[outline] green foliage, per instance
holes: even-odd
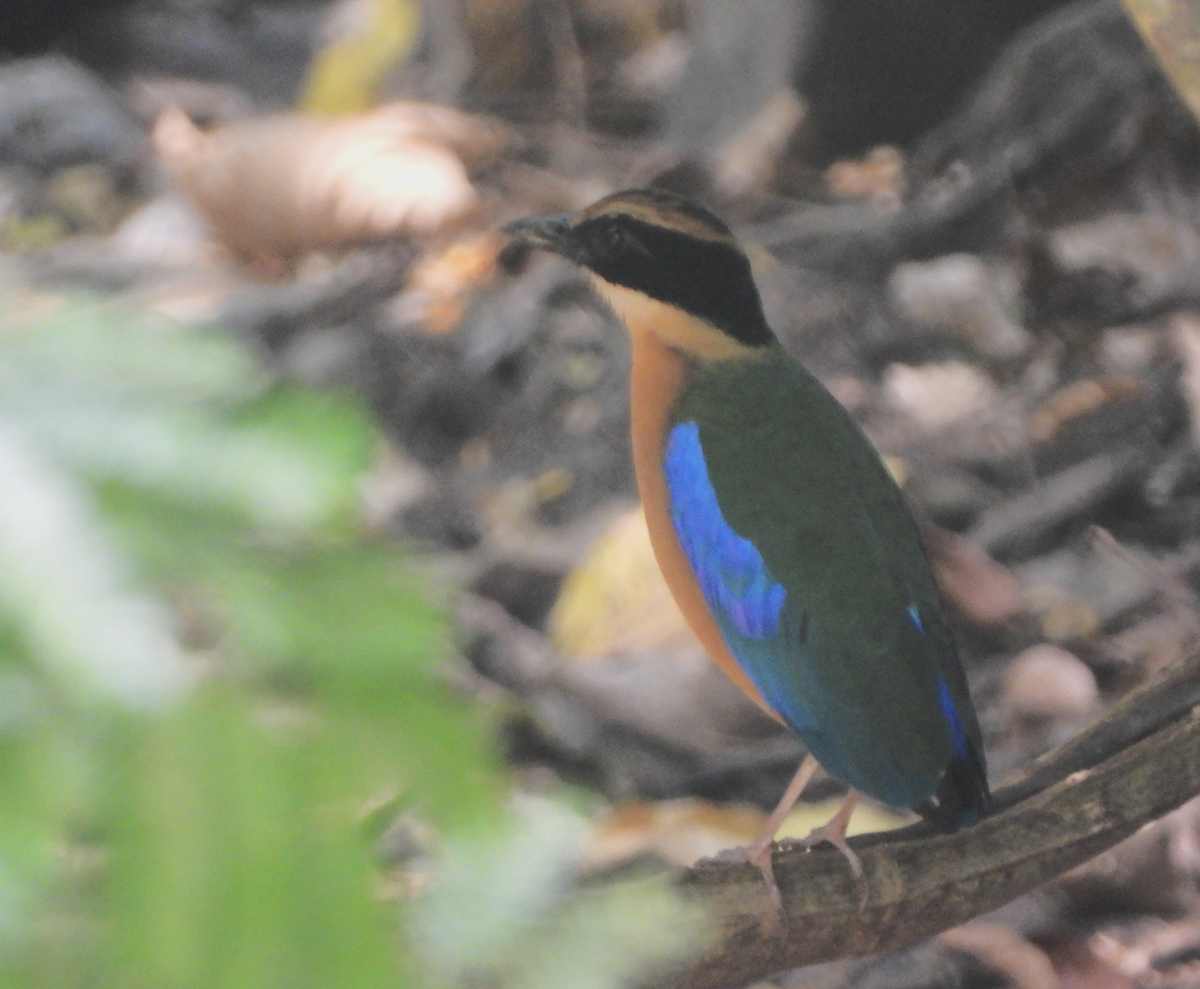
[[[496,986],[505,989],[612,989],[634,983],[652,969],[679,960],[698,947],[709,932],[704,916],[678,899],[662,876],[568,893],[583,827],[581,821],[553,804],[535,802],[522,805],[505,832],[489,841],[464,842],[415,923],[429,971],[441,977],[443,984]]]
[[[38,320],[0,325],[0,987],[166,989],[432,986],[486,977],[495,987],[616,987],[642,966],[679,953],[697,928],[659,886],[571,895],[565,882],[579,829],[558,811],[505,824],[502,782],[479,714],[448,686],[441,670],[449,629],[393,548],[364,541],[356,519],[357,486],[374,440],[362,413],[348,398],[271,384],[237,340],[212,331],[174,326],[111,304],[58,302]],[[438,893],[413,906],[379,892],[396,886],[376,851],[380,834],[401,812],[420,822],[458,867],[439,876]]]
[[[366,844],[353,828],[366,785],[375,782],[364,769],[355,719],[339,719],[277,702],[271,708],[219,684],[197,690],[177,716],[155,723],[138,741],[120,797],[114,841],[112,915],[125,921],[114,940],[122,986],[275,986],[396,985],[399,952],[387,913],[370,896],[371,863]]]
[[[444,622],[391,550],[358,539],[354,515],[359,480],[372,445],[371,431],[352,401],[271,385],[242,345],[216,332],[175,327],[109,304],[59,305],[50,319],[0,327],[0,804],[0,969],[12,984],[149,986],[400,986],[405,964],[393,906],[371,895],[380,878],[362,808],[381,793],[450,832],[497,815],[498,786],[477,716],[444,686],[435,663],[447,640]]]

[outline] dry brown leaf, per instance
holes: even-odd
[[[1200,77],[1197,72],[1198,50],[1200,43],[1200,17],[1194,4],[1187,2],[1169,2],[1141,0],[1125,0],[1124,6],[1147,44],[1157,57],[1160,64],[1186,102],[1194,116],[1200,116]]]
[[[1055,393],[1030,415],[1027,428],[1029,439],[1036,443],[1049,441],[1065,428],[1113,402],[1144,392],[1146,385],[1138,378],[1128,375],[1110,375],[1100,378],[1088,379],[1071,384]]]
[[[1078,934],[1053,939],[1045,949],[1059,978],[1062,989],[1138,989],[1130,977],[1095,950],[1093,944]]]
[[[404,316],[416,315],[425,332],[435,335],[449,334],[457,328],[471,293],[492,281],[497,271],[497,260],[505,242],[492,231],[458,240],[445,249],[423,257],[413,268],[409,276],[408,288],[400,300]]]
[[[647,855],[653,855],[675,866],[689,867],[701,858],[714,856],[723,850],[746,845],[754,839],[765,821],[765,814],[756,808],[745,806],[721,806],[690,797],[653,803],[637,801],[619,805],[598,822],[586,849],[585,866],[591,870],[612,869]]]
[[[977,624],[985,626],[1000,624],[1018,616],[1025,608],[1024,590],[1020,581],[1009,569],[996,561],[973,540],[926,521],[920,528],[939,587],[948,602],[962,615]]]
[[[1195,645],[1200,628],[1196,613],[1192,609],[1178,606],[1146,619],[1105,639],[1101,646],[1105,659],[1128,666],[1138,676],[1150,676],[1176,663]]]
[[[870,150],[863,158],[852,160],[840,160],[830,165],[825,174],[826,184],[834,194],[843,197],[868,197],[883,205],[898,205],[905,182],[903,153],[894,146],[882,145]]]
[[[938,938],[946,947],[972,955],[988,967],[1003,975],[1011,986],[1021,989],[1063,989],[1048,955],[1014,929],[995,923],[972,923],[943,933]]]
[[[547,81],[552,72],[539,28],[537,4],[532,0],[462,0],[463,21],[474,57],[473,69],[476,77],[473,84],[480,92],[500,92],[536,88]]]
[[[1193,440],[1200,436],[1200,320],[1195,313],[1181,313],[1172,320],[1172,341],[1176,350],[1184,365],[1179,384],[1189,408]]]
[[[1100,627],[1100,620],[1094,609],[1085,598],[1074,592],[1051,583],[1037,583],[1026,590],[1026,607],[1037,616],[1042,636],[1053,642],[1058,642],[1094,636]]]
[[[715,157],[713,166],[714,184],[727,196],[738,196],[765,187],[794,134],[806,117],[806,107],[800,96],[789,86],[785,86],[772,95],[724,144]]]
[[[174,181],[196,204],[228,244],[247,257],[294,257],[312,249],[398,237],[426,237],[440,232],[466,216],[479,200],[466,168],[501,151],[508,137],[500,126],[446,107],[416,103],[393,103],[363,114],[337,119],[321,119],[289,114],[238,123],[208,132],[199,130],[182,111],[172,107],[161,114],[152,132],[156,152]]]

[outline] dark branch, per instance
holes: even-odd
[[[995,794],[995,813],[975,827],[951,836],[931,834],[924,825],[855,840],[870,888],[867,904],[859,910],[860,894],[841,855],[835,851],[787,849],[777,854],[775,868],[789,920],[788,930],[781,933],[758,871],[750,865],[708,862],[683,873],[678,884],[685,897],[707,908],[718,924],[721,937],[705,954],[653,984],[655,989],[729,989],[787,968],[899,949],[1000,906],[1097,855],[1200,792],[1200,696],[1200,653],[1195,653],[1115,707],[1087,731],[1036,762],[1027,777]]]

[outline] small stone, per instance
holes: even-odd
[[[1093,673],[1082,661],[1066,650],[1050,644],[1039,644],[1028,648],[1014,658],[1006,671],[1003,682],[1004,696],[1016,716],[1036,720],[1075,719],[1084,718],[1096,710],[1100,694]]]
[[[114,256],[131,263],[157,266],[200,267],[211,265],[220,258],[219,250],[206,221],[189,203],[173,193],[165,193],[137,208],[122,222],[109,241]]]
[[[948,362],[913,366],[896,363],[889,366],[883,375],[883,392],[888,404],[907,415],[917,425],[930,432],[939,431],[967,417],[980,413],[989,407],[998,396],[997,388],[988,377],[977,369],[961,362]]]
[[[1014,280],[992,270],[975,254],[952,254],[929,261],[904,263],[897,266],[889,280],[888,291],[893,304],[908,317],[940,329],[970,347],[980,359],[1005,363],[1025,357],[1032,347],[1033,338],[1016,319],[1017,293]]]
[[[1053,259],[1061,270],[1071,275],[1103,270],[1121,281],[1131,282],[1128,294],[1144,306],[1173,297],[1190,283],[1200,252],[1200,241],[1191,225],[1181,218],[1165,213],[1146,212],[1135,214],[1111,213],[1098,219],[1058,228],[1051,233],[1047,244]]]

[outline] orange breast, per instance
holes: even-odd
[[[679,541],[670,518],[669,493],[663,468],[663,456],[669,411],[683,384],[684,362],[677,352],[666,346],[653,331],[630,326],[633,348],[631,402],[632,442],[636,473],[653,550],[666,582],[688,623],[710,655],[735,684],[771,716],[782,721],[767,704],[727,647]]]

